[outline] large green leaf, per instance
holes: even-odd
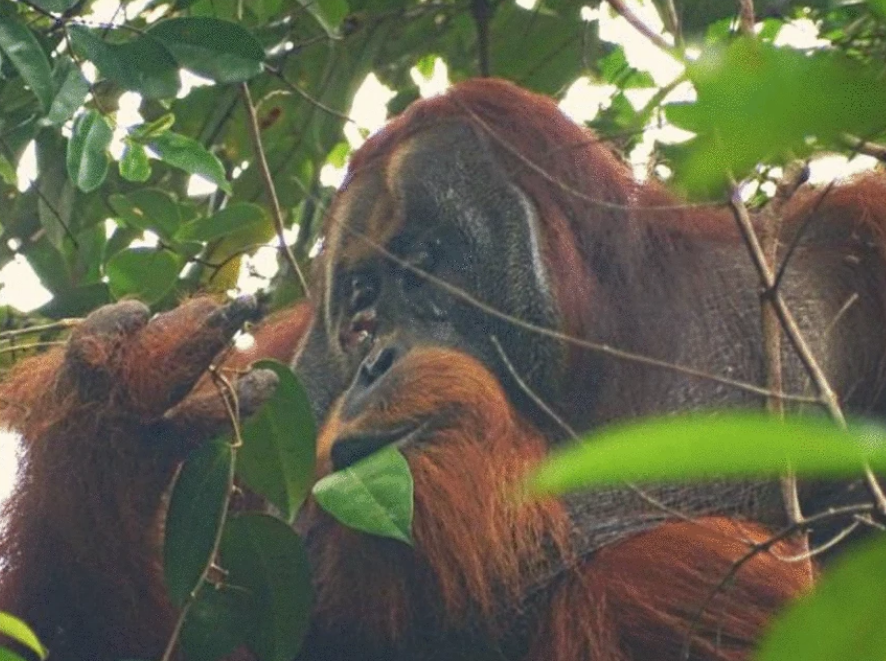
[[[57,60],[53,74],[54,95],[48,114],[43,122],[55,126],[60,126],[69,120],[83,104],[89,91],[89,84],[77,65],[69,57],[63,56]]]
[[[109,205],[118,217],[131,227],[155,232],[165,241],[171,242],[182,221],[180,206],[167,192],[152,188],[144,188],[125,195],[117,194],[111,195],[108,199]]]
[[[250,593],[245,590],[222,585],[205,585],[198,593],[188,612],[181,633],[181,644],[188,661],[214,661],[228,656],[251,638],[254,624],[254,602]]]
[[[177,62],[164,45],[159,41],[148,35],[144,34],[122,44],[116,44],[107,42],[88,28],[77,25],[73,25],[68,28],[73,47],[79,55],[93,62],[102,75],[126,89],[138,92],[147,98],[168,98],[175,97],[180,85]]]
[[[298,0],[299,3],[313,16],[329,35],[334,37],[338,36],[338,30],[344,18],[348,15],[349,7],[346,0]]]
[[[308,558],[301,539],[286,523],[269,516],[258,514],[244,514],[231,519],[225,527],[221,548],[222,567],[227,573],[227,583],[233,587],[245,589],[252,597],[254,608],[248,645],[261,661],[289,661],[296,657],[307,629],[312,593]]]
[[[160,301],[175,285],[182,267],[179,257],[165,249],[144,247],[126,249],[116,253],[107,262],[106,271],[111,292],[115,299],[134,297],[150,304]]]
[[[169,131],[151,138],[148,142],[148,146],[157,153],[159,158],[170,165],[179,168],[192,175],[199,175],[214,183],[227,193],[231,191],[230,183],[226,179],[224,168],[218,158],[195,140],[183,135]]]
[[[834,51],[821,50],[809,53],[787,48],[779,48],[755,39],[739,38],[724,47],[722,43],[711,45],[686,70],[697,91],[697,102],[667,105],[667,117],[673,124],[697,134],[696,138],[669,149],[675,172],[675,184],[696,196],[719,196],[727,186],[730,176],[740,180],[760,162],[775,163],[810,152],[813,147],[835,145],[844,133],[867,136],[886,130],[886,88],[880,63],[865,65]]]
[[[120,159],[119,164],[119,170],[121,177],[129,181],[142,183],[149,179],[151,172],[151,166],[145,149],[142,145],[128,142]]]
[[[312,492],[319,505],[341,523],[349,527],[374,535],[392,538],[412,545],[413,490],[414,485],[408,464],[402,454],[392,445],[382,449],[346,468],[327,475],[316,483]]]
[[[886,628],[882,625],[886,617],[886,591],[882,588],[886,580],[886,540],[879,537],[844,557],[826,573],[814,591],[792,607],[779,618],[761,645],[756,661],[783,661],[787,659],[801,659],[805,661],[882,661],[886,656]]]
[[[270,224],[270,220],[263,208],[255,204],[245,203],[237,203],[229,206],[211,216],[198,218],[182,226],[176,236],[177,241],[199,241],[204,242],[220,239],[234,232],[242,232],[249,233],[250,228],[265,228]]]
[[[229,444],[217,441],[208,443],[193,453],[184,464],[174,487],[166,519],[163,555],[165,579],[169,596],[173,604],[182,606],[198,586],[201,577],[211,558],[226,509],[227,496],[232,483],[233,451]]]
[[[626,481],[638,482],[757,476],[782,474],[790,467],[802,474],[813,476],[842,476],[858,474],[866,461],[876,468],[886,468],[886,430],[872,424],[861,425],[850,431],[842,430],[824,418],[790,418],[782,422],[762,413],[731,412],[714,415],[671,416],[634,423],[617,425],[594,433],[578,444],[556,453],[539,469],[533,480],[533,487],[539,492],[560,493],[585,487],[616,484]]]
[[[241,26],[231,22],[207,17],[185,17],[170,19],[157,23],[148,30],[148,34],[161,41],[178,61],[181,66],[207,78],[223,83],[233,83],[247,80],[261,73],[265,55],[260,43],[252,34]]]
[[[308,493],[314,476],[315,444],[317,429],[306,392],[289,367],[274,361],[261,361],[254,367],[273,370],[278,376],[279,383],[272,398],[243,425],[242,434],[244,444],[238,456],[237,472],[250,488],[262,495],[277,507],[285,518],[291,521]]]
[[[49,12],[61,13],[66,11],[74,6],[78,0],[31,0],[33,4]]]
[[[71,137],[68,143],[66,162],[69,176],[79,189],[85,192],[89,192],[99,187],[104,181],[108,171],[110,160],[108,150],[113,134],[111,127],[102,115],[94,110],[89,110],[77,117],[73,125]]]
[[[6,612],[0,612],[0,634],[19,643],[34,653],[42,660],[47,658],[48,652],[31,628],[22,620]]]
[[[47,112],[50,108],[53,96],[52,74],[48,58],[32,32],[10,11],[1,11],[0,16],[0,49],[9,59],[40,102],[43,112]]]

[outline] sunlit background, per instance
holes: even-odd
[[[669,85],[683,73],[683,66],[641,36],[622,18],[613,14],[605,5],[599,9],[583,8],[581,16],[586,21],[598,21],[600,39],[622,45],[629,65],[652,74],[656,87],[624,91],[635,109],[641,109],[659,89]],[[347,114],[353,121],[345,123],[344,136],[352,148],[357,149],[370,134],[382,127],[386,119],[386,105],[396,94],[370,73],[359,89]],[[18,256],[0,270],[0,305],[10,305],[22,311],[34,310],[52,298],[23,257]],[[564,112],[579,122],[591,120],[610,103],[617,89],[584,77],[573,82],[560,103]],[[685,140],[692,135],[667,124],[657,115],[644,133],[643,140],[627,156],[636,176],[641,179],[647,176],[650,157],[655,143],[673,143]],[[270,245],[246,259],[237,288],[239,293],[252,293],[265,286],[277,269],[276,247]],[[875,160],[867,156],[856,156],[850,160],[840,155],[818,157],[811,164],[811,180],[817,184],[873,167]],[[784,25],[774,43],[802,48],[822,48],[827,42],[819,39],[815,24],[807,19]],[[112,151],[117,158],[122,151],[126,128],[143,122],[138,111],[141,100],[136,93],[126,92],[120,99]],[[14,434],[0,433],[0,499],[5,498],[14,483],[17,463],[17,440]],[[99,0],[86,20],[102,23],[124,23],[127,16],[139,14],[151,1],[132,2],[121,11],[119,0]],[[446,63],[437,58],[429,77],[425,77],[414,67],[411,74],[423,98],[445,91],[449,83]],[[31,142],[17,165],[18,188],[23,191],[31,185],[36,173],[35,145]],[[663,34],[663,26],[654,8],[637,0],[628,0],[627,5],[651,28]],[[326,165],[320,173],[324,185],[338,187],[344,175],[344,169]],[[198,177],[192,177],[188,192],[191,196],[202,196],[213,192],[215,186]],[[669,101],[691,100],[694,91],[687,82],[675,87],[665,99]],[[183,71],[180,96],[185,96],[193,86],[209,82]],[[155,246],[158,238],[147,231],[139,245]],[[517,4],[527,9],[533,9],[534,0],[517,0]],[[95,72],[87,62],[86,77],[93,81]],[[106,220],[109,236],[115,227],[114,219]],[[297,231],[295,227],[288,238],[293,242]],[[756,191],[750,188],[744,192],[748,197]]]

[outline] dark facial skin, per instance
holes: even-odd
[[[480,134],[460,122],[451,121],[423,131],[399,147],[383,165],[372,165],[354,174],[332,208],[319,267],[322,286],[315,322],[295,367],[305,382],[321,421],[334,400],[347,390],[344,407],[359,410],[361,400],[412,347],[432,345],[458,349],[482,361],[517,399],[522,394],[500,353],[521,370],[521,379],[542,395],[554,396],[562,367],[562,351],[555,341],[527,333],[456,295],[454,289],[504,314],[540,326],[558,329],[560,321],[545,263],[545,248],[535,205],[511,181]],[[444,287],[424,276],[425,272],[449,286]]]

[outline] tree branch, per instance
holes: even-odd
[[[290,267],[298,279],[306,298],[310,298],[307,282],[300,267],[284,237],[284,224],[282,210],[278,199],[261,140],[260,130],[256,112],[247,83],[243,82],[241,86],[241,92],[247,113],[248,124],[256,158],[256,163],[260,170],[270,202],[280,249]]]

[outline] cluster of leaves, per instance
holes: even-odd
[[[166,583],[172,602],[182,608],[181,647],[191,661],[214,661],[244,644],[262,661],[290,661],[298,652],[309,622],[311,587],[307,555],[292,523],[310,490],[318,504],[343,523],[362,531],[411,543],[412,479],[405,459],[393,446],[313,484],[316,429],[306,394],[287,365],[263,360],[256,367],[275,370],[280,381],[272,399],[244,424],[235,439],[219,440],[200,448],[185,463],[174,488],[167,518],[164,552]],[[245,512],[227,517],[236,475],[238,482],[273,505],[278,516]]]

